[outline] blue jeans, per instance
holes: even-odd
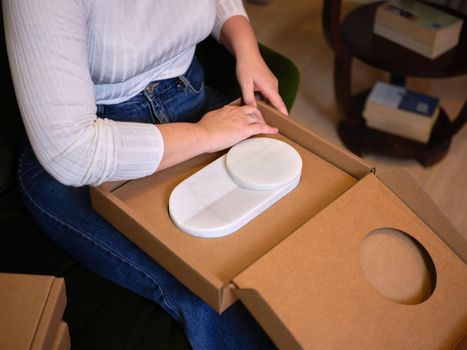
[[[26,207],[33,219],[47,236],[83,264],[101,276],[117,284],[157,303],[183,326],[188,340],[194,349],[270,349],[275,347],[253,318],[239,301],[234,304],[220,316],[213,309],[192,293],[163,268],[92,210],[87,186],[77,188],[63,185],[50,176],[41,166],[35,156],[29,143],[25,141],[20,154],[18,172],[19,185]],[[183,76],[167,80],[152,82],[141,93],[125,102],[113,105],[97,105],[98,116],[115,120],[151,123],[163,123],[179,121],[196,121],[208,110],[219,107],[225,100],[213,97],[212,91],[204,86],[202,68],[195,59],[190,68]]]

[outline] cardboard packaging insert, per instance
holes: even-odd
[[[467,244],[413,179],[405,172],[376,175],[374,169],[356,156],[330,143],[285,117],[264,103],[258,102],[267,123],[279,128],[280,134],[273,136],[292,145],[303,159],[302,179],[297,188],[234,234],[222,238],[206,239],[189,236],[173,225],[168,213],[168,201],[171,191],[177,184],[224,153],[203,155],[147,177],[126,182],[108,183],[90,189],[94,209],[216,310],[220,313],[240,298],[276,344],[283,349],[315,348],[324,349],[349,348],[398,348],[425,349],[452,348],[464,335],[467,328]],[[367,276],[361,265],[362,245],[373,233],[386,228],[394,228],[421,249],[429,277],[428,287],[408,305],[388,298],[378,286],[391,284],[384,272],[375,277]],[[400,266],[400,275],[413,273],[414,266]],[[399,262],[397,250],[391,261]]]

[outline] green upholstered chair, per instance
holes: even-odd
[[[6,272],[53,275],[65,278],[68,303],[63,318],[69,325],[72,349],[190,349],[189,345],[180,326],[156,304],[111,283],[94,274],[46,238],[30,219],[24,210],[19,195],[14,174],[17,144],[23,128],[9,72],[3,32],[1,34],[1,57],[3,103],[0,133],[0,272]],[[212,39],[208,39],[198,46],[197,55],[205,68],[207,83],[221,91],[233,100],[240,96],[240,91],[235,81],[234,60],[230,54]],[[279,79],[280,91],[289,109],[292,105],[297,91],[299,75],[296,66],[287,58],[261,45],[261,51],[273,71]]]

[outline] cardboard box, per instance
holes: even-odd
[[[52,276],[30,275],[0,273],[0,349],[5,350],[16,350],[29,349],[33,350],[67,349],[71,347],[64,347],[69,341],[68,330],[65,323],[61,320],[66,304],[66,297],[64,279]]]
[[[462,339],[467,328],[467,245],[414,180],[405,172],[377,175],[372,167],[354,155],[330,143],[285,117],[267,105],[259,102],[263,116],[270,124],[279,128],[280,135],[273,136],[291,144],[300,154],[303,160],[302,179],[297,188],[237,232],[227,237],[212,239],[195,238],[182,232],[170,220],[167,206],[171,190],[180,182],[222,154],[203,155],[147,177],[127,182],[109,183],[90,189],[94,209],[157,261],[189,288],[220,313],[240,298],[280,349],[316,349],[372,348],[377,349],[428,349],[451,348]],[[393,228],[422,250],[430,287],[409,305],[389,299],[381,288],[391,282],[384,272],[376,276],[366,275],[362,267],[362,247],[370,235],[386,228]],[[391,259],[404,275],[413,276],[415,267],[406,267],[399,263],[404,256],[397,249]]]
[[[55,337],[52,345],[51,350],[69,350],[71,347],[70,337],[69,334],[68,325],[63,321],[61,321],[58,328],[57,333]]]

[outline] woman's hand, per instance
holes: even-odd
[[[233,53],[236,58],[237,63],[236,68],[237,79],[241,88],[243,99],[245,104],[256,107],[255,92],[259,92],[266,99],[277,109],[284,114],[288,115],[286,107],[278,91],[278,83],[277,79],[270,70],[264,61],[259,51],[258,45],[255,35],[251,26],[246,18],[242,16],[233,16],[224,23],[221,32],[221,41],[229,51]]]
[[[160,164],[158,170],[164,169],[206,152],[215,152],[228,148],[249,137],[258,134],[276,134],[278,130],[266,124],[259,110],[255,107],[246,105],[240,107],[228,105],[220,109],[205,114],[201,120],[197,123],[175,123],[161,124],[156,126],[162,135],[164,142],[164,154]]]
[[[273,134],[278,132],[278,130],[266,124],[259,110],[255,107],[247,105],[240,107],[227,105],[220,109],[207,113],[197,124],[204,129],[206,133],[205,141],[207,146],[207,152],[214,152],[228,148],[249,137],[258,134]]]
[[[256,98],[255,93],[258,92],[277,109],[284,114],[288,115],[286,107],[278,91],[278,81],[264,61],[262,57],[258,54],[252,54],[237,58],[237,68],[236,66],[237,79],[241,88],[244,103],[249,105],[256,106]]]

